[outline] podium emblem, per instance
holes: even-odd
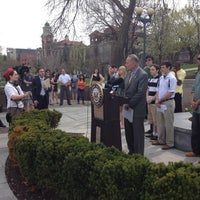
[[[103,90],[101,85],[97,83],[96,83],[92,85],[91,92],[91,100],[94,105],[98,107],[101,107],[103,104]]]

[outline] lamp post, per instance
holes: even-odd
[[[144,8],[138,7],[136,8],[135,9],[137,16],[137,20],[143,23],[143,30],[144,28],[143,35],[143,40],[144,38],[143,45],[143,56],[142,63],[143,67],[145,67],[146,55],[146,25],[149,23],[151,23],[151,20],[154,13],[154,10],[152,8],[148,8],[147,11],[147,15],[149,16],[146,16],[142,17],[143,9]]]

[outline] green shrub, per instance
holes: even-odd
[[[38,132],[27,132],[20,136],[17,141],[16,144],[15,152],[17,160],[21,173],[28,181],[33,183],[37,183],[37,179],[36,168],[37,168],[36,164],[37,148],[38,144],[40,141],[41,134]]]
[[[91,191],[95,192],[94,196],[99,197],[96,199],[110,199],[115,200],[119,199],[123,200],[128,199],[139,199],[141,190],[146,172],[150,163],[148,160],[141,156],[136,155],[134,156],[117,156],[112,160],[105,160],[104,162],[98,161],[95,162],[94,169],[90,178]]]
[[[161,200],[175,199],[178,200],[193,200],[200,199],[200,167],[195,167],[191,164],[180,163],[171,163],[167,165],[161,164],[155,164],[148,161],[145,157],[138,155],[130,156],[120,151],[113,147],[106,147],[101,144],[90,143],[87,138],[73,134],[68,134],[63,131],[55,129],[59,122],[61,115],[54,111],[41,111],[33,111],[17,116],[14,120],[10,129],[9,141],[12,156],[16,159],[22,174],[28,181],[41,189],[55,191],[60,197],[60,199],[81,200]]]
[[[16,162],[15,149],[15,145],[17,140],[19,136],[27,132],[31,133],[36,132],[48,132],[52,127],[52,129],[56,128],[59,122],[62,115],[62,114],[54,110],[55,111],[43,110],[30,110],[32,111],[21,113],[23,114],[16,115],[13,119],[11,126],[9,128],[9,139],[8,143],[9,153],[9,157],[12,161]]]
[[[63,115],[59,112],[55,110],[52,111],[48,110],[43,110],[33,109],[35,110],[27,111],[18,115],[14,116],[11,126],[9,128],[9,132],[12,132],[12,129],[18,125],[25,125],[37,127],[37,123],[39,122],[39,124],[38,125],[42,123],[43,124],[46,126],[50,127],[50,128],[54,129],[57,127],[60,120],[62,116]]]
[[[97,199],[96,197],[96,193],[94,190],[94,185],[91,186],[91,177],[94,177],[94,173],[96,173],[96,171],[94,171],[94,166],[97,161],[103,163],[107,161],[105,160],[112,160],[116,157],[126,155],[114,148],[106,148],[105,146],[88,143],[87,147],[82,147],[80,151],[75,154],[72,153],[65,157],[65,161],[64,166],[63,176],[65,179],[62,186],[60,194],[63,199]]]
[[[42,136],[39,143],[37,147],[37,155],[36,157],[37,167],[36,171],[38,178],[37,184],[41,187],[45,186],[48,189],[52,189],[56,187],[58,187],[63,184],[63,170],[65,170],[64,165],[66,155],[67,156],[70,154],[76,154],[76,152],[82,150],[80,149],[86,148],[89,143],[88,139],[82,136],[79,137],[70,135],[58,130],[51,132],[46,135],[42,135]]]
[[[141,199],[150,200],[170,199],[183,200],[196,200],[200,198],[200,168],[196,167],[195,167],[191,164],[186,164],[181,162],[179,163],[171,163],[167,166],[163,164],[151,164],[150,169],[149,169],[144,182],[143,189],[144,189],[143,194]]]

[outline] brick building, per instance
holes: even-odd
[[[75,68],[81,70],[84,66],[87,46],[82,43],[84,42],[78,41],[73,41],[69,40],[68,36],[66,35],[64,39],[64,40],[59,41],[55,40],[50,26],[49,23],[45,23],[44,27],[43,28],[43,32],[41,37],[42,39],[42,48],[38,50],[38,64],[47,66],[48,68],[52,70],[56,68],[58,69],[62,67],[63,66],[67,67],[68,70],[71,71]]]
[[[37,62],[37,50],[33,49],[21,49],[7,48],[7,56],[8,60],[14,60],[19,61],[20,65],[31,66],[35,66]]]

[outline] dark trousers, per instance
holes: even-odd
[[[70,95],[69,86],[61,86],[60,91],[60,105],[63,105],[64,95],[66,91],[66,93],[67,103],[70,104]]]
[[[143,155],[144,153],[144,118],[134,118],[133,121],[133,123],[130,123],[126,118],[125,121],[125,134],[128,147],[130,155],[131,154],[135,153]]]
[[[84,102],[84,90],[82,90],[78,89],[78,95],[77,100],[79,104],[80,98],[82,101],[83,104]]]
[[[200,155],[200,114],[194,113],[193,112],[192,121],[192,132],[191,141],[192,149],[195,154]]]
[[[175,98],[174,96],[175,104],[175,112],[174,110],[175,113],[182,112],[182,94],[178,93],[175,93]]]
[[[47,109],[48,108],[49,100],[49,96],[47,95],[42,96],[40,95],[37,100],[38,102],[38,106],[34,108],[39,109]]]

